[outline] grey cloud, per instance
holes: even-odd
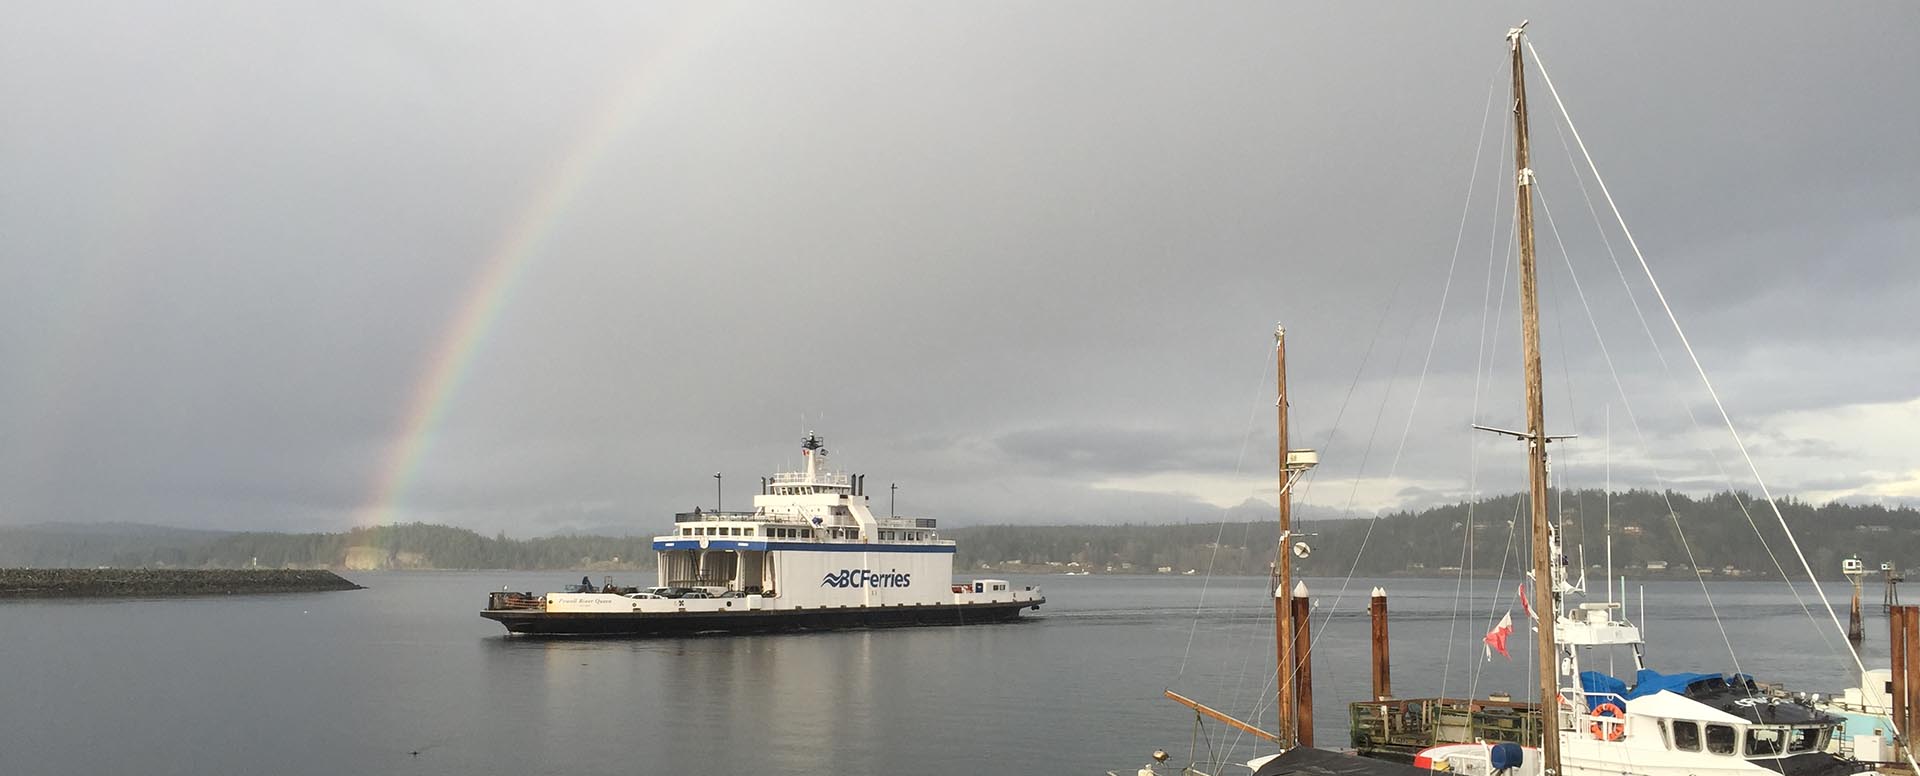
[[[1239,440],[1195,434],[1183,434],[1172,430],[1083,426],[1079,427],[1055,427],[1008,432],[995,439],[996,446],[1023,467],[1035,467],[1056,475],[1105,475],[1162,472],[1231,471]]]
[[[1289,325],[1296,444],[1326,448],[1312,503],[1340,505],[1353,475],[1465,485],[1479,449],[1482,490],[1518,487],[1515,449],[1472,439],[1467,423],[1513,424],[1519,408],[1511,290],[1487,266],[1504,218],[1483,206],[1506,193],[1497,105],[1419,412],[1405,420],[1447,275],[1475,139],[1508,26],[1523,17],[1736,420],[1748,424],[1781,412],[1911,398],[1920,381],[1914,317],[1920,166],[1912,85],[1887,75],[1920,72],[1912,5],[1666,5],[1304,8],[1266,4],[1072,3],[1039,7],[695,4],[558,8],[420,2],[397,5],[20,5],[0,39],[0,270],[0,520],[139,520],[211,527],[338,528],[361,514],[391,471],[421,383],[446,357],[471,356],[431,413],[430,439],[392,514],[526,534],[557,526],[656,524],[672,511],[711,500],[712,471],[726,471],[729,500],[746,498],[757,475],[793,462],[796,436],[817,427],[845,466],[902,486],[903,508],[954,520],[1174,520],[1220,512],[1184,496],[1100,492],[1089,478],[1170,470],[1228,476],[1251,424],[1246,471],[1272,470],[1270,326]],[[1549,119],[1535,124],[1536,168],[1659,469],[1689,482],[1717,475],[1662,448],[1689,439],[1683,406],[1709,407],[1640,279],[1620,287]],[[1541,235],[1551,419],[1594,443],[1613,381],[1550,236]],[[460,351],[460,318],[496,255],[519,245],[526,259]],[[1628,294],[1653,318],[1680,396],[1646,346]],[[1566,468],[1591,473],[1600,451],[1569,445]],[[1649,485],[1649,466],[1616,461],[1616,478]],[[1483,298],[1506,316],[1482,346]],[[1810,486],[1825,474],[1783,471],[1784,486]],[[1405,499],[1447,498],[1445,485],[1420,484]],[[1476,410],[1476,358],[1493,363]],[[1615,439],[1630,436],[1616,403]]]

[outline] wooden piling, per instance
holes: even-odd
[[[1298,697],[1295,709],[1296,734],[1295,739],[1298,746],[1313,747],[1313,709],[1312,690],[1310,602],[1305,584],[1296,585],[1291,604],[1294,629],[1294,641],[1296,665],[1294,672]]]
[[[1852,586],[1852,595],[1847,639],[1857,645],[1863,641],[1864,631],[1861,609],[1861,577],[1857,574],[1849,574]]]
[[[1372,592],[1369,610],[1371,623],[1372,684],[1374,700],[1380,700],[1392,697],[1390,669],[1388,614],[1386,592],[1377,586]]]
[[[1905,606],[1905,616],[1903,620],[1905,635],[1905,665],[1896,669],[1896,673],[1904,673],[1905,697],[1905,715],[1900,721],[1902,725],[1901,733],[1911,743],[1912,730],[1916,719],[1920,719],[1920,713],[1916,713],[1915,702],[1916,696],[1920,696],[1920,687],[1916,687],[1915,677],[1920,674],[1920,607],[1912,606]]]
[[[1907,690],[1906,684],[1907,648],[1905,622],[1910,607],[1898,606],[1889,609],[1889,636],[1891,684],[1890,691],[1891,719],[1897,727],[1900,741],[1908,735]]]

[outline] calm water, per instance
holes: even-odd
[[[1271,719],[1272,633],[1264,580],[1145,577],[1018,577],[1046,589],[1051,603],[1019,624],[789,635],[622,641],[512,639],[476,614],[489,589],[551,589],[581,573],[348,573],[370,589],[358,592],[181,600],[0,603],[0,773],[553,774],[757,773],[1090,774],[1137,767],[1156,746],[1184,760],[1193,740],[1193,714],[1160,697],[1168,687],[1250,719]],[[1727,634],[1715,626],[1698,584],[1648,583],[1650,663],[1663,670],[1729,669],[1728,640],[1746,672],[1823,693],[1856,683],[1830,623],[1816,629],[1780,583],[1715,583],[1710,589]],[[1515,635],[1515,661],[1481,662],[1479,636],[1514,600],[1513,583],[1481,582],[1481,594],[1454,619],[1455,580],[1384,580],[1392,596],[1395,691],[1401,695],[1519,690],[1528,674],[1524,625]],[[1339,580],[1309,580],[1318,602],[1315,671],[1320,746],[1344,743],[1344,702],[1367,692],[1365,595],[1374,582],[1356,581],[1336,605]],[[1870,668],[1885,664],[1884,623],[1873,611],[1865,651]],[[1216,750],[1235,744],[1216,724],[1208,726]],[[1844,607],[1846,590],[1836,583],[1826,593]],[[1231,757],[1256,754],[1242,739]]]

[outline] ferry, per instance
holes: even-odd
[[[491,593],[482,617],[501,623],[511,634],[655,636],[1008,622],[1046,602],[1042,590],[997,579],[952,580],[956,542],[940,538],[935,519],[874,516],[865,493],[865,475],[830,471],[825,444],[811,432],[801,442],[803,469],[764,477],[751,511],[695,511],[676,514],[674,532],[654,538],[652,545],[658,556],[657,586],[643,589],[584,583],[544,594],[502,591]]]

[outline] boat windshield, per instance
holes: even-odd
[[[1830,727],[1820,726],[1787,727],[1783,726],[1757,726],[1748,729],[1746,736],[1745,753],[1747,757],[1777,757],[1782,755],[1824,750],[1830,731]]]
[[[1747,731],[1746,742],[1746,753],[1748,757],[1777,756],[1785,749],[1790,729],[1782,727],[1752,727]]]
[[[1830,728],[1826,727],[1803,727],[1794,729],[1794,733],[1789,744],[1789,751],[1794,753],[1825,750]]]

